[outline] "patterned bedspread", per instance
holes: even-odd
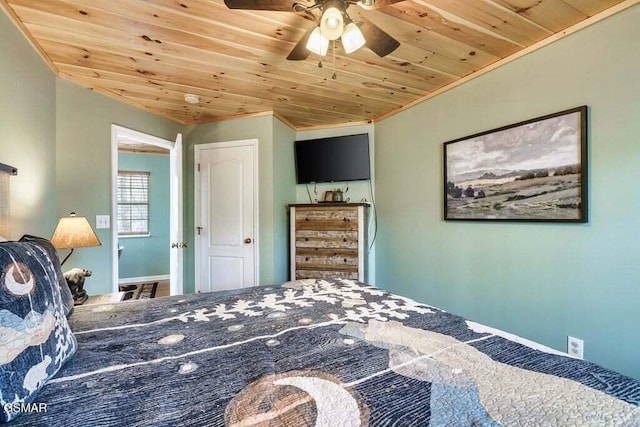
[[[640,382],[585,361],[572,359],[549,349],[529,347],[523,340],[426,305],[349,280],[332,282],[308,280],[232,292],[199,294],[115,304],[77,307],[69,321],[78,341],[78,352],[35,399],[47,404],[47,412],[25,414],[11,424],[19,426],[272,426],[441,426],[640,425]]]

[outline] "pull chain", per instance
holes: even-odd
[[[337,75],[335,71],[336,69],[336,42],[337,41],[333,40],[333,69],[334,71],[332,75],[332,79],[335,80],[337,79]]]

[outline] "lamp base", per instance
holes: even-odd
[[[85,291],[85,293],[84,294],[75,296],[74,294],[74,306],[81,305],[82,305],[88,300],[88,296]]]

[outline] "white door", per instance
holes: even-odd
[[[183,294],[183,250],[186,246],[186,242],[183,242],[183,199],[182,176],[182,135],[178,133],[174,146],[170,150],[170,237],[171,243],[170,258],[170,295]]]
[[[242,288],[256,285],[258,272],[257,263],[258,256],[257,227],[257,140],[247,140],[234,142],[196,145],[196,216],[195,220],[196,234],[196,291],[203,292]]]
[[[170,156],[170,205],[170,237],[171,241],[170,258],[170,295],[183,294],[183,248],[187,247],[183,240],[183,196],[182,191],[183,187],[182,166],[182,135],[178,134],[175,142],[167,140],[116,125],[112,125],[112,217],[116,222],[117,214],[117,187],[118,165],[118,144],[121,139],[137,143],[155,146],[169,150]],[[118,248],[119,244],[117,226],[112,226],[112,251],[113,255],[112,262],[113,292],[117,292],[119,288],[119,279]]]

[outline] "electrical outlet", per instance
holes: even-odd
[[[106,229],[110,228],[110,215],[96,215],[96,229]]]
[[[567,350],[568,354],[572,356],[580,359],[584,359],[584,341],[580,339],[571,336],[567,336]]]

